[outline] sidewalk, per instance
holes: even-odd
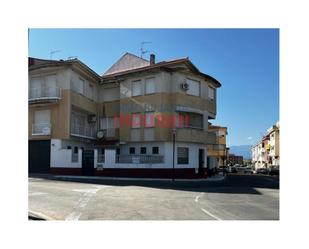
[[[173,179],[161,178],[140,178],[118,177],[114,177],[92,176],[85,176],[63,175],[41,174],[33,174],[28,176],[30,177],[28,178],[41,178],[53,180],[102,180],[123,181],[137,181],[158,182],[173,182]],[[226,178],[222,174],[218,174],[218,175],[202,179],[174,179],[174,182],[211,182],[222,181]]]

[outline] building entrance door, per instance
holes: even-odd
[[[205,172],[204,163],[205,165],[204,160],[204,149],[199,149],[199,168],[198,172],[200,176],[203,176]]]
[[[94,150],[83,150],[82,157],[82,175],[90,176],[94,174]]]

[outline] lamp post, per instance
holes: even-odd
[[[175,145],[176,133],[176,129],[172,129],[172,133],[173,147],[173,166],[172,179],[174,183],[175,180]]]

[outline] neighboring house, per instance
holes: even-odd
[[[269,165],[278,166],[280,165],[280,142],[280,133],[279,135],[280,127],[279,122],[277,122],[275,126],[274,124],[271,128],[268,129],[269,141],[269,146],[268,163]]]
[[[279,166],[280,164],[280,153],[279,149],[280,139],[279,132],[280,128],[279,123],[278,121],[277,123],[267,130],[267,134],[255,145],[251,148],[252,158],[252,162],[256,169],[265,167],[266,168],[270,166]]]
[[[233,165],[237,164],[242,165],[244,163],[243,158],[243,156],[241,156],[233,154],[229,154],[228,157],[227,162],[228,160],[228,164]]]
[[[207,163],[208,120],[216,118],[216,89],[222,85],[216,79],[199,71],[188,58],[184,58],[156,63],[153,54],[148,61],[126,52],[102,77],[98,75],[78,60],[58,61],[29,59],[29,172],[47,172],[67,174],[77,174],[113,176],[128,176],[169,177],[173,174],[177,177],[192,177],[203,176]],[[175,151],[173,140],[175,132]]]
[[[209,134],[209,139],[207,140],[208,144],[207,145],[208,154],[207,161],[210,169],[211,168],[217,168],[225,165],[226,163],[227,152],[226,141],[226,137],[228,133],[227,131],[227,127],[216,126],[209,124],[208,128]]]
[[[29,107],[28,119],[29,135],[29,172],[48,173],[46,172],[77,173],[81,174],[82,158],[82,149],[93,148],[93,143],[96,139],[96,135],[98,124],[95,119],[97,112],[97,108],[98,90],[100,78],[101,77],[84,64],[78,60],[57,61],[29,58],[29,99],[28,103]]]

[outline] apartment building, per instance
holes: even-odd
[[[207,163],[208,120],[216,118],[216,89],[222,85],[216,79],[199,71],[188,58],[183,58],[156,63],[154,54],[150,56],[150,60],[146,60],[131,54],[126,53],[101,76],[96,73],[77,59],[61,61],[44,60],[29,58],[29,172],[46,172],[66,174],[100,175],[107,176],[167,177],[173,175],[177,177],[194,177],[203,176]]]
[[[228,154],[228,150],[226,146],[226,136],[228,135],[227,128],[227,127],[216,126],[214,125],[209,124],[208,129],[209,135],[207,147],[208,152],[207,163],[209,166],[209,168],[217,168],[225,165],[227,156]]]
[[[279,166],[280,164],[280,150],[279,152],[280,138],[279,134],[280,126],[278,121],[277,123],[268,129],[266,135],[262,137],[262,139],[256,144],[251,148],[252,158],[252,162],[256,169],[261,168],[266,168],[270,166]]]
[[[236,165],[237,164],[242,165],[244,163],[243,158],[243,156],[241,156],[233,154],[229,154],[228,157],[227,162],[228,160],[228,164],[232,165]]]

